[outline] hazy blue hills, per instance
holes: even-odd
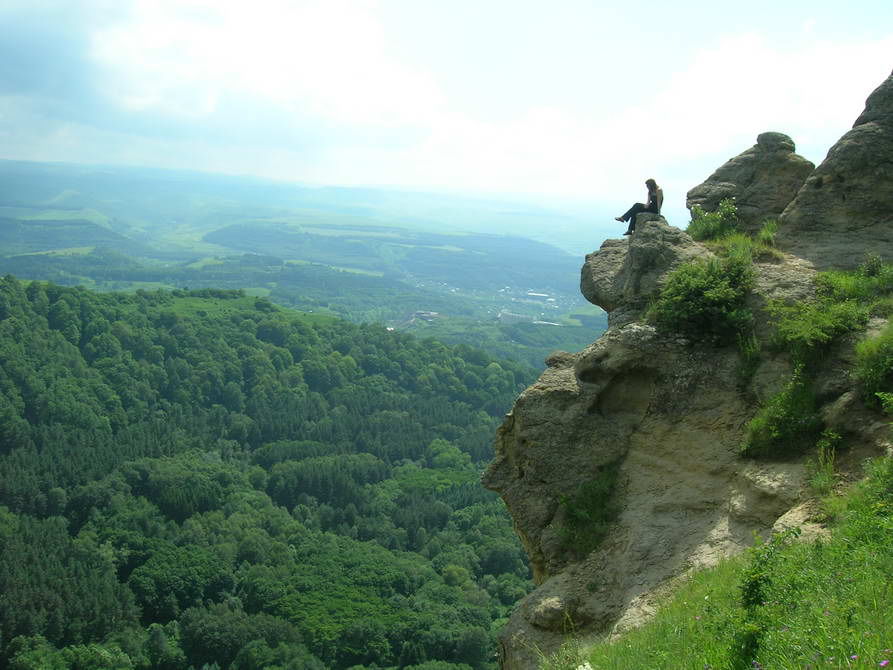
[[[54,251],[62,241],[71,247],[111,247],[134,254],[146,253],[144,245],[86,219],[54,219],[20,220],[12,218],[1,218],[0,223],[0,246],[5,254],[13,255]]]
[[[165,169],[47,163],[0,160],[0,201],[4,206],[77,208],[97,208],[113,218],[115,225],[174,227],[184,224],[214,228],[248,214],[262,212],[269,216],[300,211],[336,223],[339,216],[354,224],[360,219],[365,226],[383,222],[432,231],[471,231],[510,234],[536,239],[567,248],[592,250],[601,239],[596,232],[580,246],[581,230],[587,231],[592,224],[592,218],[534,204],[463,195],[355,187],[315,186],[266,180],[248,176],[234,176]]]
[[[320,188],[239,177],[166,170],[0,161],[0,273],[101,290],[204,288],[240,289],[301,310],[327,313],[358,322],[375,322],[453,342],[473,343],[499,355],[523,358],[537,368],[552,349],[576,350],[592,341],[604,326],[604,313],[582,300],[578,290],[581,257],[517,232],[559,230],[561,215],[537,207],[441,195],[358,188]]]

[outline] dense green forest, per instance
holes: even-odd
[[[266,299],[222,289],[98,293],[5,276],[0,289],[0,669],[364,668],[402,667],[432,670],[494,667],[494,637],[513,604],[531,588],[523,555],[501,502],[477,482],[482,464],[490,458],[494,428],[535,371],[464,345],[451,346],[374,326],[283,310]]]
[[[271,255],[249,254],[161,265],[143,262],[107,248],[86,249],[77,253],[43,253],[12,255],[0,260],[3,271],[25,278],[47,279],[63,285],[83,285],[99,290],[127,290],[183,287],[245,289],[249,294],[268,297],[272,302],[304,311],[319,312],[360,323],[381,323],[402,331],[457,344],[471,344],[499,357],[518,359],[539,369],[547,355],[557,349],[577,351],[591,343],[606,327],[606,316],[599,308],[564,305],[565,314],[544,315],[542,311],[550,304],[541,298],[513,298],[497,291],[468,290],[458,293],[411,285],[393,276],[379,276],[335,269],[318,263],[292,263]],[[519,315],[517,319],[499,320],[502,309]],[[534,323],[534,319],[559,319],[560,325]],[[479,267],[480,276],[499,274]]]

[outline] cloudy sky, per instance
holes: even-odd
[[[595,201],[619,210],[642,195],[644,178],[652,176],[666,188],[669,210],[681,210],[685,192],[730,157],[751,146],[759,132],[776,129],[792,136],[800,153],[817,163],[862,110],[866,96],[893,70],[893,1],[788,0],[635,2],[587,0],[3,0],[0,4],[0,158],[160,166],[263,176],[306,183],[379,185]]]

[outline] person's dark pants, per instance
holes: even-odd
[[[656,213],[653,209],[649,209],[647,205],[642,203],[636,203],[620,217],[624,221],[628,221],[628,232],[632,232],[635,230],[636,222],[636,215],[643,212],[649,212]]]

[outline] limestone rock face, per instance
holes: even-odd
[[[630,240],[610,240],[587,258],[582,283],[589,299],[609,310],[609,330],[580,353],[557,352],[548,358],[546,371],[518,399],[497,434],[495,457],[482,478],[485,485],[501,494],[531,562],[537,589],[521,602],[501,635],[503,669],[530,670],[539,666],[538,650],[547,653],[558,647],[571,629],[582,638],[620,632],[639,624],[655,610],[660,597],[687,571],[712,564],[749,546],[755,532],[765,535],[807,516],[800,496],[806,474],[802,462],[754,463],[738,456],[747,422],[758,408],[755,399],[771,397],[789,380],[793,369],[785,355],[764,350],[755,373],[743,387],[738,374],[740,360],[737,348],[695,344],[678,336],[662,334],[637,317],[645,300],[656,292],[668,271],[681,261],[710,254],[703,246],[661,220],[642,222]],[[565,500],[572,498],[606,466],[618,463],[619,475],[614,501],[620,512],[603,543],[589,554],[567,544]],[[860,433],[867,444],[886,440],[883,421],[858,411],[852,382],[846,374],[853,342],[826,359],[826,371],[817,376],[815,389],[827,424],[841,432]],[[754,264],[755,280],[749,306],[755,313],[755,331],[765,343],[771,331],[766,307],[774,300],[801,301],[813,298],[815,269],[804,260],[786,255],[781,261]]]
[[[640,317],[671,269],[688,260],[711,256],[711,251],[657,216],[643,216],[631,238],[609,240],[587,257],[580,277],[584,297],[609,312],[609,330],[581,353],[553,353],[541,377],[521,394],[497,433],[494,458],[482,480],[503,498],[530,559],[537,588],[520,602],[501,635],[503,669],[532,670],[573,631],[579,637],[610,635],[637,625],[656,609],[659,598],[691,569],[707,566],[750,545],[754,531],[765,535],[791,525],[810,526],[809,504],[800,499],[805,476],[803,461],[757,463],[739,458],[738,447],[760,402],[780,390],[791,377],[792,366],[786,355],[763,346],[754,374],[741,378],[738,348],[694,343],[675,335],[659,333]],[[740,214],[752,223],[784,210],[779,236],[790,253],[771,263],[754,263],[754,285],[747,304],[754,314],[754,335],[766,345],[774,332],[769,307],[773,301],[797,302],[813,299],[816,267],[858,265],[867,249],[893,255],[893,76],[870,96],[865,111],[810,178],[811,164],[794,154],[793,141],[777,132],[760,135],[756,146],[730,161],[689,194],[689,204],[698,202],[708,209],[725,196],[735,195]],[[825,425],[845,436],[850,449],[837,460],[855,469],[865,457],[890,445],[888,421],[863,407],[851,376],[855,335],[838,343],[814,372],[813,389]],[[605,539],[594,549],[568,545],[567,503],[608,466],[619,468],[612,504],[619,511]],[[876,318],[868,328],[878,332],[887,322]],[[804,536],[823,532],[814,526]]]
[[[681,338],[659,335],[652,326],[636,320],[614,325],[598,340],[578,354],[561,353],[549,357],[549,367],[533,385],[521,394],[498,432],[495,458],[483,477],[484,485],[501,493],[530,559],[538,589],[523,600],[502,634],[503,668],[526,669],[538,667],[535,649],[550,651],[559,645],[567,632],[602,634],[635,625],[653,609],[655,592],[686,569],[710,564],[750,544],[754,530],[765,533],[796,504],[805,474],[801,464],[752,464],[737,456],[745,422],[753,415],[752,394],[776,392],[792,372],[787,360],[767,358],[755,373],[751,392],[742,392],[737,383],[738,352],[735,348],[695,347]],[[565,509],[560,500],[572,496],[609,463],[621,462],[616,498],[621,512],[604,543],[589,555],[580,555],[564,540]],[[808,296],[812,269],[792,258],[782,263],[756,267],[767,279],[757,281],[754,307],[780,296],[778,286],[789,286],[792,295]],[[605,274],[593,282],[611,286],[634,265],[634,238],[628,245],[606,244],[608,259],[600,266]],[[670,257],[683,232],[671,234],[664,222],[649,222],[643,230],[664,231],[658,258]],[[622,297],[603,303],[623,312]],[[689,257],[696,257],[699,244],[688,241]]]
[[[854,268],[862,262],[867,252],[877,253],[887,260],[893,259],[893,74],[868,97],[865,109],[853,126],[830,150],[826,158],[807,180],[797,196],[784,211],[777,241],[782,248],[810,261],[818,268]]]
[[[581,271],[581,292],[588,301],[601,307],[609,313],[609,323],[615,325],[635,319],[659,289],[659,280],[669,270],[682,263],[698,257],[713,256],[706,248],[696,243],[685,233],[677,228],[669,226],[663,217],[656,215],[640,215],[635,233],[627,238],[606,240],[598,251],[588,255]]]
[[[739,227],[750,232],[757,230],[766,218],[777,218],[796,195],[815,167],[812,163],[795,152],[795,144],[789,136],[776,132],[766,132],[758,135],[756,145],[731,159],[714,172],[706,181],[687,192],[686,206],[690,208],[699,204],[705,211],[714,211],[724,198],[735,198],[738,210]]]

